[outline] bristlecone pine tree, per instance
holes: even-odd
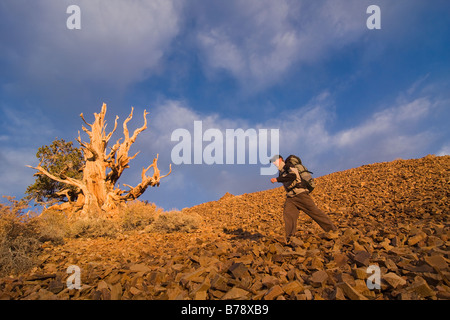
[[[28,166],[39,171],[36,174],[42,174],[54,180],[77,188],[78,196],[76,201],[54,206],[52,208],[64,210],[77,211],[84,215],[93,214],[111,215],[119,206],[127,201],[136,199],[145,192],[148,186],[159,186],[161,178],[168,176],[171,172],[171,167],[166,175],[161,176],[157,166],[158,154],[152,164],[142,170],[141,181],[137,186],[133,187],[124,184],[129,190],[120,190],[116,185],[124,170],[129,167],[129,161],[135,158],[139,152],[132,156],[128,155],[129,150],[139,134],[147,128],[147,113],[144,109],[144,125],[134,131],[131,138],[126,124],[133,118],[133,107],[131,113],[123,123],[124,139],[121,143],[122,138],[117,141],[108,152],[107,147],[109,141],[117,126],[118,115],[116,116],[114,128],[110,133],[106,134],[105,114],[107,109],[104,103],[99,114],[94,113],[95,120],[91,125],[85,120],[82,112],[80,116],[90,130],[82,125],[83,130],[89,137],[91,142],[82,142],[79,131],[77,140],[81,146],[85,162],[82,179],[68,177],[62,172],[58,174],[53,174],[41,166],[41,162],[37,167]],[[153,167],[153,176],[147,176],[147,171]]]

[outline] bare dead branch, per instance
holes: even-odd
[[[119,118],[119,116],[116,116],[115,121],[114,127],[112,131],[106,136],[105,140],[108,142],[110,139],[112,135],[116,130],[117,128],[117,123],[119,122],[117,122]],[[105,128],[106,130],[106,127]]]
[[[167,177],[169,174],[170,176],[171,171],[172,172],[171,168],[171,164],[169,164],[169,172],[165,175],[159,177],[159,179],[161,179]]]
[[[137,137],[140,133],[146,129],[147,129],[147,120],[146,115],[147,117],[148,113],[145,109],[144,112],[144,125],[141,127],[135,130],[131,139],[130,140],[131,143],[134,143]]]
[[[89,124],[85,119],[83,113],[81,113],[80,116],[85,124],[91,127],[92,127],[92,124]]]
[[[63,179],[56,176],[52,174],[45,169],[40,165],[36,166],[38,167],[32,167],[34,166],[27,165],[27,167],[29,167],[33,169],[40,171],[38,172],[45,175],[51,179],[59,182],[78,187],[78,188],[82,189],[83,185],[84,184],[80,181],[74,178],[66,177]]]
[[[137,153],[127,159],[132,160],[141,152],[139,151],[137,152],[135,152]]]
[[[127,123],[132,119],[133,115],[134,108],[132,107],[131,106],[131,111],[129,115],[125,120],[123,124],[123,131],[125,138],[124,144],[125,143],[129,140],[129,132],[127,127]]]
[[[131,189],[124,194],[126,195],[121,196],[121,199],[126,201],[131,200],[137,199],[142,193],[144,193],[148,186],[159,186],[161,178],[167,177],[171,172],[171,165],[168,173],[164,176],[160,176],[160,171],[157,166],[157,163],[159,155],[154,158],[153,163],[146,168],[143,168],[141,175],[141,182],[134,188],[128,185],[125,185]],[[153,176],[147,176],[147,173],[150,168],[153,168]]]

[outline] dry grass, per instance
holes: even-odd
[[[27,207],[24,202],[15,200],[12,198],[8,198],[10,204],[0,204],[0,275],[5,275],[13,273],[22,272],[26,271],[33,267],[40,248],[39,233],[36,225],[30,221],[34,220],[30,218],[23,212]]]
[[[41,242],[45,242],[49,241],[57,245],[64,243],[64,238],[68,236],[69,226],[69,222],[67,217],[65,213],[60,211],[52,210],[45,210],[40,216],[35,218],[33,222],[37,227],[37,231],[39,234],[39,239]]]
[[[38,216],[35,212],[31,216],[24,213],[28,207],[25,202],[9,198],[9,204],[0,204],[0,276],[8,274],[27,271],[36,265],[36,259],[39,254],[42,243],[46,242],[55,245],[63,245],[66,238],[90,238],[105,237],[114,238],[123,233],[136,231],[145,232],[192,232],[199,227],[201,220],[200,216],[177,211],[165,212],[154,204],[138,201],[128,203],[113,220],[94,216],[86,218],[69,218],[64,212],[56,210],[45,210]]]
[[[194,214],[188,214],[182,211],[170,211],[159,214],[157,218],[154,222],[150,227],[150,231],[163,232],[169,233],[172,232],[191,232],[197,229],[201,222],[201,216]]]
[[[92,218],[78,219],[73,221],[70,225],[69,229],[67,233],[69,237],[74,238],[90,238],[105,237],[114,238],[118,235],[120,231],[116,222],[116,221],[104,218],[100,218],[90,217]]]
[[[138,201],[134,201],[126,204],[125,209],[121,211],[118,218],[119,218],[120,227],[125,231],[134,230],[142,230],[155,221],[157,215],[161,213],[163,210],[159,208],[154,204]]]

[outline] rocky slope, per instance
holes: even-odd
[[[236,196],[228,194],[217,201],[202,204],[182,211],[202,216],[203,222],[198,229],[190,233],[129,232],[115,239],[72,239],[59,246],[46,244],[40,258],[41,264],[29,273],[0,279],[0,297],[8,299],[267,299],[450,299],[449,238],[450,156],[439,157],[429,156],[422,159],[404,160],[368,165],[317,178],[317,187],[312,195],[319,207],[328,213],[339,228],[338,235],[326,235],[306,214],[300,213],[297,236],[293,247],[282,245],[283,227],[282,214],[285,192],[280,188]],[[65,283],[69,276],[66,272],[69,265],[78,265],[81,271],[81,289],[69,289]],[[378,269],[381,279],[380,288],[368,289],[368,267]],[[369,283],[375,283],[371,277]]]

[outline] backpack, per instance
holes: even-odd
[[[305,186],[311,193],[314,190],[315,186],[315,182],[312,176],[313,172],[309,171],[302,163],[300,158],[294,155],[290,155],[290,156],[286,158],[285,163],[286,165],[294,167],[298,170],[301,180],[302,181],[299,181],[297,185]]]

